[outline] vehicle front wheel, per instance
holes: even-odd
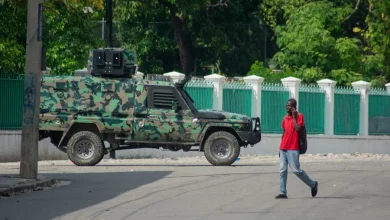
[[[88,131],[81,131],[76,133],[69,139],[67,147],[67,153],[68,157],[75,165],[80,166],[94,166],[102,160],[104,156],[104,145],[102,141],[99,136],[92,132]]]
[[[236,137],[232,134],[228,132],[224,131],[218,131],[220,132],[215,132],[210,135],[205,142],[204,149],[204,153],[207,160],[212,164],[216,166],[228,166],[235,162],[240,153],[240,147],[239,142]]]

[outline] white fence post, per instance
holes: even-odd
[[[262,84],[265,78],[253,75],[252,75],[243,78],[245,82],[246,83],[252,86],[252,111],[251,109],[252,115],[250,116],[255,117],[259,117],[261,121],[261,98]]]
[[[301,81],[302,80],[294,77],[289,77],[281,79],[282,84],[289,89],[290,98],[294,98],[297,102],[297,108],[299,112],[298,104],[299,102],[299,89]]]
[[[213,109],[218,110],[222,110],[223,100],[223,87],[224,81],[226,77],[216,74],[212,74],[204,77],[204,79],[205,79],[213,83],[214,87],[213,92]]]
[[[135,79],[139,82],[140,80],[141,82],[144,76],[144,73],[137,71],[137,72],[134,77],[135,77]]]
[[[390,93],[390,83],[389,83],[385,85],[387,89],[387,92]]]
[[[358,81],[352,83],[353,88],[360,91],[360,111],[359,130],[359,134],[360,136],[364,136],[368,135],[369,126],[368,121],[368,111],[369,101],[369,97],[368,93],[370,89],[371,83],[370,83],[363,81]]]
[[[185,78],[185,74],[183,74],[178,72],[172,71],[174,72],[169,72],[162,75],[167,76],[168,76],[172,78],[173,83],[176,83],[184,79]]]
[[[318,86],[323,89],[325,90],[325,100],[324,119],[324,134],[327,135],[333,135],[334,133],[334,89],[337,83],[338,82],[328,79],[325,79],[317,81]]]

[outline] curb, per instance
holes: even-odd
[[[27,191],[34,191],[43,190],[38,188],[48,187],[53,185],[58,182],[56,181],[58,180],[50,179],[42,179],[32,183],[29,183],[14,185],[7,187],[0,188],[0,196],[5,197],[10,197],[17,194],[26,192]]]

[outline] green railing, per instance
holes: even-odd
[[[24,87],[24,75],[11,74],[7,75],[3,74],[0,77],[0,129],[5,130],[18,130],[22,128],[23,112]]]
[[[352,88],[345,88],[347,87],[342,88],[338,87],[340,88],[335,88],[334,101],[334,134],[339,135],[357,135],[359,131],[360,105],[360,93]]]
[[[212,109],[213,103],[213,84],[210,82],[203,80],[191,80],[186,84],[185,89],[194,101],[194,104],[197,109]]]
[[[252,87],[244,83],[234,82],[229,82],[224,84],[223,89],[223,104],[222,109],[225,111],[239,114],[243,114],[248,116],[251,117],[251,112],[252,106],[251,108],[252,100]]]
[[[17,129],[21,129],[22,125],[23,115],[24,83],[24,75],[8,74],[10,75],[0,74],[0,129],[6,130]],[[355,135],[359,133],[360,96],[359,92],[351,88],[336,88],[334,98],[334,134],[339,135]],[[285,105],[289,97],[289,90],[280,84],[268,84],[266,83],[262,85],[261,125],[263,133],[282,133],[281,122],[283,118],[286,114]],[[305,122],[307,127],[308,133],[315,134],[320,134],[324,132],[324,124],[325,92],[316,86],[311,86],[301,85],[299,92],[299,111],[305,115]],[[369,134],[390,134],[390,94],[383,89],[379,89],[373,88],[369,94]],[[236,83],[225,83],[223,90],[223,110],[246,115],[251,116],[252,94],[252,89],[248,84],[234,82]],[[213,103],[213,83],[199,79],[188,82],[185,89],[194,100],[195,106],[199,109],[212,109]]]
[[[300,85],[299,94],[299,100],[298,111],[304,115],[305,122],[307,133],[312,134],[324,134],[324,119],[325,97],[325,91],[317,86]]]
[[[383,89],[376,88],[372,88],[369,94],[369,134],[372,135],[384,135],[382,134],[390,135],[390,93]]]
[[[282,133],[283,131],[281,125],[282,120],[286,114],[286,103],[289,98],[289,92],[287,88],[280,84],[266,84],[266,83],[262,85],[262,89],[261,94],[262,94],[261,101],[261,123],[262,133]]]

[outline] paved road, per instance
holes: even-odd
[[[289,219],[334,219],[353,220],[362,219],[388,220],[390,215],[390,176],[389,172],[390,160],[369,159],[361,160],[320,160],[304,160],[300,163],[310,176],[319,181],[319,192],[316,198],[311,197],[309,188],[290,172],[288,182],[289,200],[275,200],[279,185],[278,164],[276,158],[266,159],[257,158],[250,160],[241,159],[232,167],[213,167],[203,160],[189,162],[160,160],[102,162],[96,167],[77,167],[67,162],[42,162],[39,167],[40,173],[49,177],[71,181],[71,185],[65,185],[58,188],[32,192],[6,199],[0,199],[0,220],[33,219],[139,219],[145,220],[154,219],[229,219]],[[0,164],[0,174],[18,173],[18,164]]]

